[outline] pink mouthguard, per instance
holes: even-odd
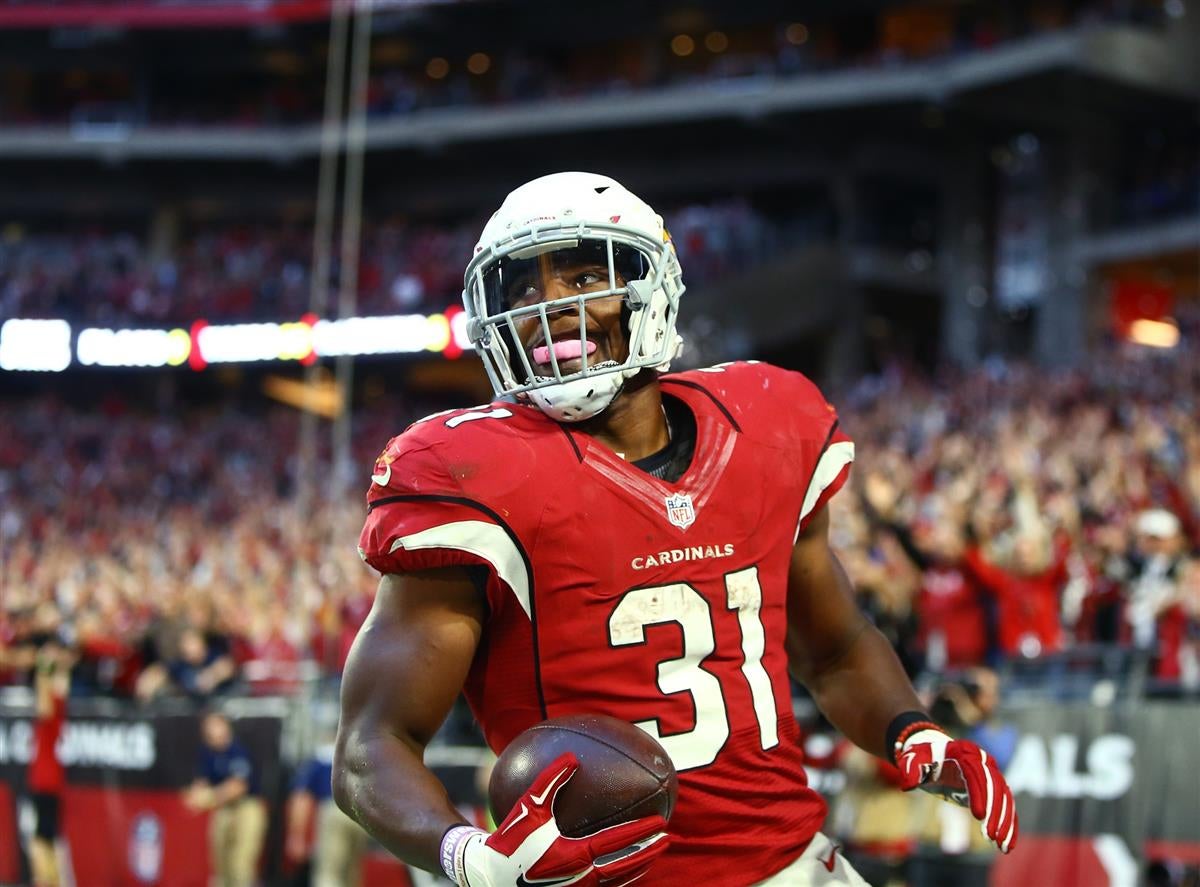
[[[582,351],[580,340],[575,339],[552,342],[554,355],[558,361],[562,361],[574,359],[581,357]],[[550,347],[542,345],[532,349],[532,356],[535,363],[545,365],[550,364]],[[588,354],[595,352],[597,345],[589,340],[586,345]]]

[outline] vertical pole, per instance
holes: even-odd
[[[358,0],[355,7],[354,36],[350,59],[351,79],[347,124],[342,236],[341,241],[338,316],[344,318],[353,316],[357,307],[358,268],[360,249],[363,173],[366,142],[366,111],[372,19],[370,0]],[[353,372],[353,357],[341,356],[336,359],[335,373],[341,407],[333,427],[333,469],[330,476],[331,496],[337,498],[344,494],[352,482],[354,465],[351,449]]]
[[[317,193],[314,220],[310,285],[310,312],[320,319],[328,310],[330,269],[337,185],[337,164],[344,103],[346,56],[350,0],[338,0],[331,5],[330,34],[328,52]],[[301,427],[296,491],[301,513],[308,513],[313,505],[317,472],[317,430],[319,419],[314,412],[305,409],[301,413]],[[322,370],[315,364],[305,369],[306,388],[311,391]]]

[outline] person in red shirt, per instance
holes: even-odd
[[[1024,535],[1016,540],[1011,567],[1006,568],[989,561],[982,548],[976,544],[967,549],[963,562],[968,572],[997,602],[999,644],[1002,654],[1007,657],[1021,656],[1031,658],[1055,652],[1062,648],[1063,636],[1059,614],[1061,591],[1067,580],[1066,549],[1044,536]]]
[[[468,328],[498,397],[487,406],[429,416],[391,440],[374,465],[359,554],[382,575],[379,592],[347,659],[332,780],[335,802],[405,862],[445,874],[460,887],[517,887],[532,884],[741,887],[748,884],[866,886],[822,832],[826,804],[806,782],[788,679],[803,680],[827,719],[859,746],[899,767],[903,788],[931,787],[970,805],[986,836],[1007,852],[1018,836],[1014,802],[1002,775],[976,745],[953,739],[930,720],[886,637],[857,608],[853,587],[829,545],[829,500],[846,481],[855,452],[832,407],[803,375],[754,361],[668,373],[681,344],[674,327],[683,287],[673,244],[654,210],[609,177],[575,172],[542,177],[515,190],[487,224],[465,276]],[[493,835],[471,826],[423,762],[423,750],[462,690],[494,751],[547,717],[592,712],[623,718],[659,741],[679,773],[679,799],[670,822],[648,816],[575,839],[563,837],[554,815],[554,796],[580,765],[569,755],[545,769]]]
[[[862,486],[862,504],[869,520],[890,532],[914,567],[920,571],[920,585],[915,603],[918,620],[918,645],[925,658],[925,667],[935,672],[976,666],[986,661],[989,647],[989,625],[980,584],[963,563],[967,546],[964,529],[946,515],[941,520],[920,520],[911,529],[898,519],[895,508],[900,488],[879,471],[867,475]]]
[[[56,754],[56,747],[65,722],[70,669],[72,662],[71,654],[56,643],[50,642],[43,645],[37,655],[34,682],[36,705],[33,750],[28,773],[28,783],[36,813],[36,826],[31,848],[31,862],[35,887],[58,887],[59,877],[55,844],[60,830],[61,801],[65,785],[65,771]]]

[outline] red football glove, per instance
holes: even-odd
[[[447,873],[461,887],[564,887],[571,884],[581,887],[622,887],[640,878],[654,861],[666,850],[670,839],[665,831],[666,821],[657,815],[606,828],[579,839],[562,836],[553,813],[554,798],[580,767],[575,755],[568,753],[557,758],[537,779],[493,834],[465,826],[450,830],[442,841],[442,861]]]
[[[915,733],[905,741],[897,757],[897,762],[902,775],[901,787],[906,791],[920,787],[970,809],[975,818],[981,821],[981,832],[1003,852],[1008,854],[1015,845],[1018,833],[1018,820],[1013,795],[994,759],[974,743],[964,740],[956,740],[939,730],[925,729]]]

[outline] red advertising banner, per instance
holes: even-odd
[[[62,829],[75,884],[129,887],[206,887],[209,878],[208,817],[185,808],[181,790],[195,778],[200,752],[199,715],[178,715],[98,717],[70,715],[57,751],[67,768],[68,786],[62,800]],[[33,809],[24,787],[32,734],[29,717],[0,714],[0,885],[26,882],[25,853]],[[283,768],[280,759],[281,720],[276,717],[249,717],[235,720],[235,734],[253,758],[265,800],[277,810],[283,793]],[[275,868],[269,842],[262,869],[268,875]]]
[[[253,3],[224,0],[166,3],[159,0],[122,0],[111,2],[99,0],[65,0],[60,2],[7,3],[0,5],[0,28],[12,29],[73,27],[184,28],[245,27],[277,23],[302,22],[322,19],[328,16],[333,0],[267,0]]]

